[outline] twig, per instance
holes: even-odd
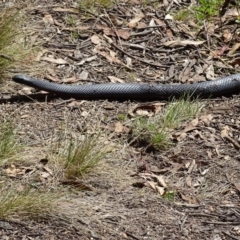
[[[0,57],[4,58],[10,61],[14,61],[14,59],[4,54],[0,54]]]
[[[229,237],[233,238],[232,239],[238,240],[240,239],[224,231],[222,231],[223,233]]]
[[[240,150],[240,144],[237,143],[234,139],[227,135],[223,137],[225,138],[225,139],[232,143],[237,150]]]
[[[224,225],[240,225],[240,224],[239,220],[238,222],[225,222],[211,221],[204,221],[203,223],[209,224]]]
[[[122,52],[124,54],[132,58],[134,58],[134,59],[146,64],[156,67],[164,68],[168,68],[168,66],[166,65],[162,65],[146,61],[146,60],[141,59],[126,52],[120,48],[112,42],[110,44],[118,50]]]

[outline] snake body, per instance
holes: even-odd
[[[70,85],[53,83],[23,75],[17,75],[13,77],[13,81],[22,84],[62,96],[71,97],[81,99],[101,99],[124,100],[128,100],[132,99],[139,100],[148,100],[167,99],[170,97],[179,97],[188,94],[194,97],[210,97],[218,95],[236,92],[240,91],[240,74],[236,74],[214,80],[191,84],[169,85],[171,84],[152,84],[130,83],[123,84],[119,83],[110,83],[87,85]]]

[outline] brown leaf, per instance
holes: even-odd
[[[79,79],[74,76],[71,77],[67,78],[64,78],[62,81],[62,82],[67,83],[74,83],[78,81]]]
[[[180,139],[178,139],[179,141],[184,139],[186,137],[186,133],[191,131],[195,130],[197,125],[198,125],[198,118],[197,118],[193,120],[189,123],[187,125],[184,129],[184,130],[181,131],[174,134],[173,137],[176,138],[180,137]]]
[[[227,126],[225,126],[221,132],[221,137],[224,138],[228,137],[228,135],[229,127]]]
[[[160,186],[166,188],[167,186],[162,175],[160,175],[152,174],[153,177],[156,178],[157,181]]]
[[[112,83],[117,83],[117,82],[121,83],[125,83],[125,81],[121,79],[114,76],[108,76],[108,77]]]
[[[129,131],[129,129],[127,127],[123,126],[121,122],[117,122],[115,123],[115,127],[114,131],[117,133],[122,133],[123,132],[128,133]]]
[[[235,43],[232,48],[229,52],[228,55],[233,55],[240,47],[240,43]]]
[[[143,15],[145,14],[141,13],[137,15],[128,23],[129,28],[133,28],[136,27],[137,24],[140,20],[141,22],[141,19],[145,16]]]
[[[191,176],[188,175],[186,178],[186,183],[190,188],[192,185],[192,180]]]
[[[61,65],[64,64],[68,64],[68,62],[63,59],[60,58],[56,59],[49,57],[44,57],[41,59],[52,63],[53,63]]]
[[[152,116],[156,114],[161,111],[162,107],[163,106],[167,104],[165,103],[157,102],[159,103],[146,104],[140,105],[135,108],[132,112],[138,114],[136,115],[145,116]]]
[[[240,182],[235,182],[233,183],[239,192],[240,192]]]
[[[108,62],[112,63],[116,63],[124,66],[128,68],[130,68],[124,64],[121,60],[114,56],[117,55],[112,51],[111,50],[109,55],[106,51],[101,51],[100,49],[102,48],[94,48],[94,50],[93,51],[106,58]]]
[[[156,189],[158,193],[162,196],[165,194],[165,188],[163,187],[156,186]]]
[[[100,44],[101,40],[100,40],[99,36],[95,35],[94,34],[91,38],[92,43],[97,44],[95,45]]]
[[[156,190],[156,186],[157,186],[156,182],[152,181],[147,181],[147,182],[153,190]]]
[[[206,124],[207,125],[209,125],[211,121],[213,118],[212,114],[206,114],[208,115],[203,115],[199,117],[200,122],[202,122]]]
[[[169,41],[162,44],[165,46],[167,46],[173,48],[183,46],[192,45],[197,46],[202,44],[206,41],[202,41],[186,40],[172,40],[174,41]]]
[[[121,122],[116,122],[115,125],[115,132],[118,133],[122,133],[123,131],[123,126]]]
[[[231,41],[232,39],[232,34],[229,29],[224,29],[223,32],[224,42],[227,43]]]
[[[186,201],[190,204],[197,204],[198,202],[196,198],[195,197],[187,196],[181,193],[180,194],[182,199]]]
[[[240,58],[236,58],[233,62],[230,63],[231,66],[235,67],[237,66],[235,65],[240,66]]]
[[[54,21],[51,15],[50,14],[46,14],[45,16],[44,14],[43,20],[45,23],[49,23],[51,25],[55,24],[54,23]]]

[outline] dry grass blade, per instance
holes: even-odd
[[[12,186],[0,189],[0,218],[8,218],[12,216],[16,216],[17,215],[23,217],[25,216],[35,218],[53,212],[56,207],[57,201],[60,194],[51,193],[53,192],[46,193],[35,191],[30,190],[29,188],[20,193],[16,191],[16,189]]]
[[[99,135],[92,137],[86,137],[82,142],[78,142],[71,140],[68,148],[67,155],[67,159],[65,165],[65,176],[68,178],[73,179],[71,178],[81,177],[85,174],[89,172],[98,162],[106,156],[106,152],[99,142]]]
[[[13,126],[11,122],[8,122],[1,125],[0,126],[0,166],[10,161],[17,153],[21,147],[17,142],[16,139]]]
[[[134,142],[138,142],[141,145],[147,145],[147,147],[151,147],[165,149],[172,145],[169,138],[169,134],[171,129],[178,127],[181,123],[185,121],[190,120],[198,115],[204,106],[205,104],[197,100],[193,101],[190,100],[190,97],[185,97],[176,101],[172,101],[165,110],[165,112],[161,115],[157,115],[152,118],[141,117],[136,120],[133,129],[133,134]]]
[[[0,13],[0,82],[8,75],[9,70],[15,67],[25,65],[26,56],[30,54],[30,50],[25,48],[24,37],[20,30],[20,26],[24,20],[23,15],[19,12],[15,11],[11,9],[9,9]]]

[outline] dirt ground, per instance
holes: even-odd
[[[73,190],[68,199],[60,203],[61,216],[35,220],[0,220],[0,239],[139,239],[153,240],[162,239],[210,239],[215,240],[240,239],[240,183],[239,179],[240,169],[240,145],[239,116],[240,112],[239,95],[223,96],[208,100],[201,114],[191,122],[185,122],[171,133],[173,146],[167,150],[153,150],[145,151],[145,147],[129,144],[126,130],[116,131],[119,114],[127,114],[133,109],[140,105],[153,103],[130,101],[121,102],[104,100],[94,101],[67,99],[49,96],[36,90],[12,83],[10,78],[1,94],[0,117],[2,122],[8,114],[14,121],[17,133],[25,144],[34,150],[28,158],[29,162],[37,162],[46,157],[46,153],[42,149],[49,145],[53,138],[64,126],[73,136],[80,137],[84,132],[93,133],[104,129],[106,137],[102,144],[113,144],[117,146],[96,169],[82,180],[89,189],[85,191]],[[172,17],[195,1],[161,1],[148,4],[137,0],[121,1],[113,7],[94,14],[86,11],[78,11],[78,1],[38,1],[29,1],[28,5],[13,1],[2,1],[1,8],[12,6],[23,7],[27,17],[27,21],[22,28],[26,33],[29,44],[42,47],[35,57],[38,70],[33,72],[31,76],[72,84],[114,82],[183,83],[197,82],[237,73],[239,68],[235,63],[239,52],[228,54],[239,41],[240,37],[239,25],[226,14],[224,21],[205,22],[204,27],[198,28],[193,15],[184,21],[176,21]],[[175,40],[189,40],[188,44]],[[123,126],[129,127],[128,123],[124,121]],[[160,193],[164,188],[165,194]]]

